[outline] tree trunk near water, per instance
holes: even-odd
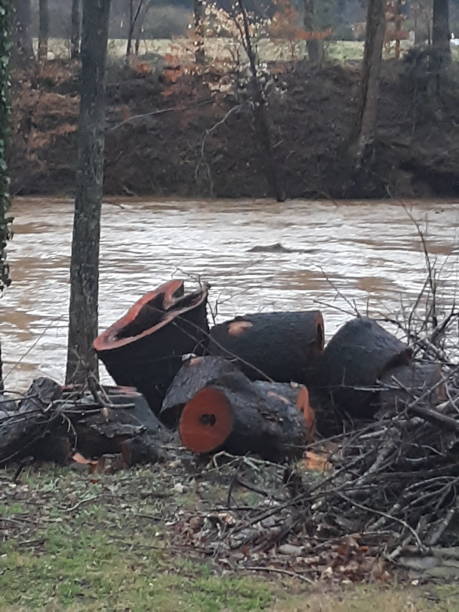
[[[49,26],[49,21],[48,0],[39,0],[39,29],[38,52],[38,58],[40,62],[47,62],[48,50]]]
[[[376,132],[377,114],[382,54],[385,32],[385,0],[369,0],[367,16],[367,21],[363,63],[362,70],[362,79],[360,99],[360,110],[358,120],[358,128],[356,136],[352,140],[352,147],[354,151],[354,159],[356,168],[360,168],[364,160],[369,158],[373,151]]]
[[[71,19],[71,28],[70,45],[70,49],[71,59],[75,59],[79,58],[80,54],[80,41],[81,21],[80,0],[72,0]]]
[[[92,347],[92,342],[97,335],[98,325],[98,288],[99,266],[100,222],[103,183],[105,105],[105,73],[110,6],[110,0],[83,0],[82,70],[79,133],[79,157],[72,248],[68,349],[66,383],[84,383],[90,373],[97,374],[97,359]]]
[[[315,21],[314,17],[315,11],[315,0],[304,0],[304,18],[303,23],[305,32],[311,32],[315,31]],[[306,44],[309,60],[312,63],[318,64],[321,61],[323,52],[323,42],[317,39],[307,40]]]
[[[194,43],[195,47],[195,61],[197,65],[203,65],[205,62],[204,31],[204,11],[205,9],[203,0],[193,0],[194,24],[194,29],[195,39]]]
[[[12,59],[15,65],[25,69],[35,59],[32,40],[32,27],[31,0],[16,0],[15,2],[12,37],[13,43]]]
[[[443,64],[448,64],[451,60],[450,34],[449,15],[449,0],[433,0],[433,15],[432,38],[432,46],[437,52]]]

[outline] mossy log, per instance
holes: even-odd
[[[317,365],[323,349],[324,339],[324,324],[322,314],[318,311],[307,311],[303,312],[280,312],[249,314],[241,316],[213,327],[210,332],[209,353],[213,355],[220,355],[232,360],[252,380],[261,379],[279,382],[296,382],[308,385],[314,380]]]
[[[126,385],[135,387],[145,396],[152,410],[158,415],[164,397],[169,386],[182,364],[182,356],[189,353],[202,354],[205,350],[208,338],[208,326],[206,310],[208,290],[206,286],[193,293],[185,294],[183,280],[172,280],[145,295],[134,304],[125,315],[97,337],[93,344],[94,348],[110,374],[118,385]]]
[[[183,445],[196,453],[208,453],[222,450],[239,455],[254,453],[265,459],[278,462],[290,461],[302,456],[306,446],[313,436],[313,426],[311,426],[311,411],[307,390],[301,386],[292,390],[289,385],[256,384],[250,381],[241,373],[236,373],[225,376],[201,389],[185,406],[180,417],[179,432]]]

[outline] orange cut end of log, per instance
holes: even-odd
[[[296,403],[297,408],[302,412],[307,428],[308,432],[310,433],[311,439],[314,437],[315,429],[315,414],[310,402],[308,389],[306,387],[302,386],[299,391],[297,396]]]
[[[229,323],[227,330],[228,335],[233,336],[237,336],[241,335],[249,329],[253,327],[253,323],[249,321],[245,320],[237,320]]]
[[[231,405],[223,392],[211,387],[201,389],[185,406],[179,422],[179,433],[182,444],[193,452],[200,453],[212,452],[222,446],[232,431],[233,427],[233,413]]]

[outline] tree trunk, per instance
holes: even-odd
[[[385,32],[385,0],[369,0],[367,18],[366,34],[362,72],[362,80],[360,102],[360,111],[358,121],[358,131],[353,143],[355,147],[355,160],[357,168],[361,167],[362,161],[372,153],[376,132],[376,128],[380,75],[382,60],[382,54]]]
[[[39,29],[38,52],[38,58],[40,62],[47,62],[48,50],[49,26],[49,19],[48,0],[39,0]]]
[[[315,32],[315,21],[314,17],[315,11],[315,0],[304,0],[304,30],[307,32]],[[311,62],[316,64],[320,62],[322,58],[323,46],[322,40],[312,39],[307,41],[306,44],[309,60]]]
[[[395,5],[395,58],[400,60],[401,48],[401,40],[400,38],[401,34],[403,17],[402,12],[402,0],[396,0]]]
[[[31,0],[16,0],[12,34],[13,46],[12,57],[14,64],[22,68],[27,67],[31,61],[35,60],[32,39],[32,31]]]
[[[194,43],[195,49],[195,61],[197,65],[203,65],[205,61],[204,32],[204,20],[205,6],[203,0],[193,0],[194,22],[194,31],[195,39]]]
[[[75,59],[79,58],[80,54],[80,43],[81,21],[80,0],[72,0],[71,17],[71,26],[70,47],[70,51],[71,59]]]
[[[67,383],[76,383],[85,381],[89,373],[97,374],[97,359],[92,347],[92,342],[97,335],[98,323],[98,289],[101,204],[103,188],[104,137],[105,115],[105,73],[110,5],[110,0],[83,0],[83,7],[81,96],[79,130],[79,156],[73,232],[71,272],[71,286],[69,318],[68,352],[66,378]]]
[[[237,0],[236,5],[239,15],[242,19],[242,27],[239,26],[242,42],[249,60],[253,93],[253,111],[255,128],[255,132],[257,136],[259,148],[263,157],[265,175],[272,195],[279,202],[285,201],[285,194],[277,164],[274,155],[271,136],[271,131],[267,112],[265,94],[258,78],[256,53],[253,47],[251,37],[249,25],[249,20],[243,0]]]
[[[449,0],[434,0],[433,5],[432,47],[437,51],[443,63],[449,63],[451,60],[450,35],[449,16]]]

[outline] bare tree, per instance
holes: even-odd
[[[142,9],[144,5],[144,0],[137,0],[137,5],[135,0],[129,0],[129,23],[127,40],[126,53],[126,63],[128,63],[130,58],[132,54],[132,42],[137,28],[137,24],[142,13]]]
[[[32,39],[32,25],[31,0],[16,0],[14,4],[14,13],[12,37],[13,42],[12,59],[15,65],[23,67],[27,67],[30,62],[34,60],[34,55]]]
[[[81,53],[82,59],[80,115],[79,128],[79,156],[73,232],[71,268],[70,272],[71,282],[69,317],[68,352],[66,378],[67,383],[81,383],[85,381],[89,372],[97,373],[97,359],[92,347],[92,342],[97,335],[98,325],[98,295],[100,228],[101,205],[103,190],[104,134],[105,114],[105,74],[110,6],[112,0],[83,0],[83,13]]]
[[[369,0],[368,5],[364,54],[362,70],[362,78],[360,100],[360,106],[356,134],[352,141],[355,157],[356,167],[360,167],[363,160],[367,158],[373,149],[376,132],[377,111],[383,48],[385,32],[385,0]]]
[[[304,18],[303,20],[304,30],[309,33],[315,31],[315,0],[304,0]],[[306,43],[309,60],[313,63],[319,63],[322,58],[323,45],[321,41],[311,37]]]
[[[49,25],[49,19],[48,0],[39,0],[39,27],[38,50],[38,58],[40,62],[46,62],[48,54]]]
[[[444,63],[449,63],[451,60],[450,33],[449,16],[449,0],[433,0],[433,13],[432,36],[432,46],[438,53]]]
[[[72,0],[71,15],[71,23],[70,46],[70,53],[71,59],[77,59],[80,55],[80,47],[81,25],[81,19],[80,0]]]
[[[197,65],[201,65],[205,63],[204,31],[204,0],[193,0],[194,24],[194,34],[195,38],[194,42],[195,48],[195,61]]]

